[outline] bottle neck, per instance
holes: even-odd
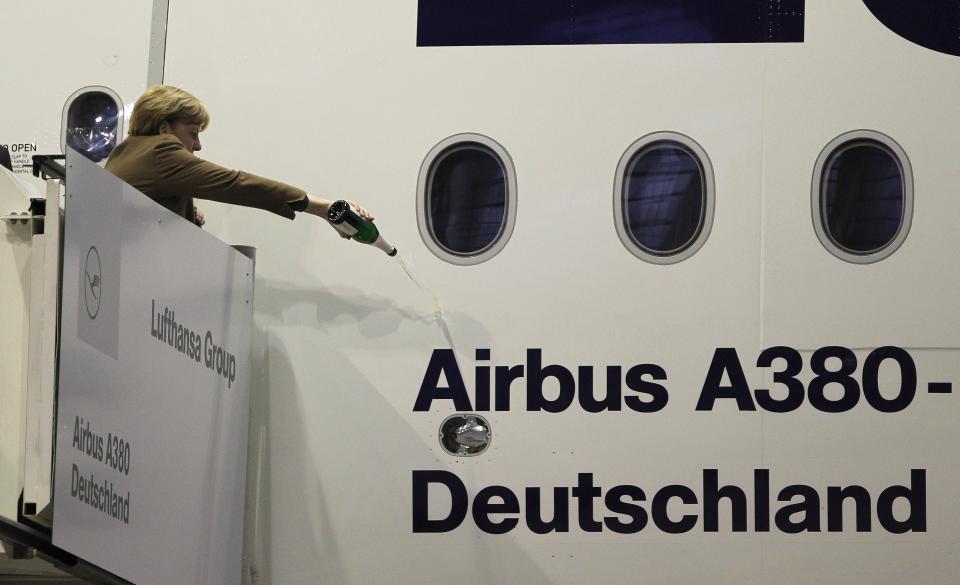
[[[387,242],[383,237],[378,235],[378,237],[371,244],[391,256],[395,256],[397,252],[396,248]]]

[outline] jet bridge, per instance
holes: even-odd
[[[0,168],[0,205],[11,212],[1,217],[4,240],[0,260],[0,318],[5,331],[0,340],[0,530],[2,574],[29,580],[67,582],[70,577],[96,583],[237,583],[241,581],[250,382],[250,349],[254,271],[253,250],[231,247],[160,206],[70,148],[63,164],[40,157],[33,170],[45,178],[46,193]]]

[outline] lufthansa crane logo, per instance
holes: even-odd
[[[101,263],[98,251],[95,246],[91,246],[87,254],[85,266],[85,272],[84,295],[86,308],[88,315],[91,319],[95,319],[99,312],[101,302],[102,286]]]

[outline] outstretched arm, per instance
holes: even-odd
[[[307,195],[305,191],[278,181],[274,181],[242,171],[229,169],[199,158],[190,153],[177,139],[160,143],[154,150],[158,170],[167,190],[178,191],[197,198],[263,209],[291,219],[296,216],[289,204],[304,199]]]

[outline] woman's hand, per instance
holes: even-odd
[[[369,221],[375,220],[371,213],[361,206],[355,202],[350,200],[346,200],[358,215],[365,219]]]
[[[308,202],[306,212],[327,220],[329,209],[333,202],[327,199],[318,198],[308,194]],[[352,200],[346,200],[357,214],[361,217],[369,221],[373,221],[374,217],[370,212]],[[339,231],[331,223],[331,227],[344,239],[350,239],[350,236]]]
[[[202,211],[195,206],[194,207],[194,222],[197,226],[202,227],[205,223],[205,217]]]

